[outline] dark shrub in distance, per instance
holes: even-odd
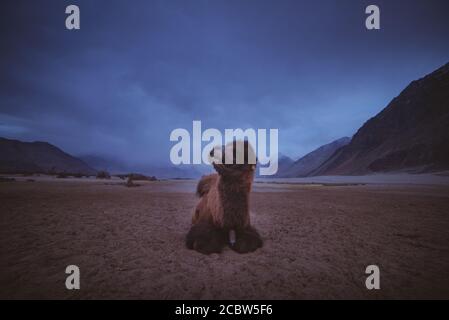
[[[111,178],[110,174],[106,171],[99,171],[96,176],[97,179],[109,179]]]

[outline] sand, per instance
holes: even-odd
[[[265,241],[264,247],[254,253],[241,255],[227,249],[222,253],[207,256],[185,249],[184,237],[189,228],[192,211],[197,201],[194,194],[195,181],[170,181],[142,182],[140,187],[126,188],[119,180],[101,181],[90,179],[60,179],[32,177],[36,182],[27,182],[28,177],[16,181],[0,183],[0,298],[75,299],[119,298],[160,299],[373,299],[449,298],[449,186],[422,184],[390,184],[342,185],[257,183],[252,194],[252,219]],[[65,289],[65,267],[72,264],[79,266],[81,273],[81,290]],[[367,290],[365,286],[365,267],[371,264],[379,265],[381,290]]]

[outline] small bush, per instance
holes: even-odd
[[[111,178],[110,174],[106,171],[99,171],[96,176],[97,179],[109,179]]]
[[[135,181],[155,181],[157,180],[156,177],[152,176],[146,176],[142,174],[132,173],[128,175],[128,179],[131,179]]]
[[[134,183],[132,178],[128,177],[127,181],[125,185],[128,187],[138,187],[139,185]]]

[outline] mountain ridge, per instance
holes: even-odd
[[[9,139],[0,137],[0,173],[61,173],[84,174],[91,175],[97,172],[81,160],[65,152],[59,148],[47,142],[40,141],[26,142],[14,139]]]
[[[275,177],[277,178],[300,177],[306,177],[310,172],[318,167],[331,156],[337,150],[350,142],[351,138],[347,137],[343,137],[323,145],[317,148],[295,161],[294,161],[288,166],[284,165],[284,167],[279,166],[279,170]]]
[[[350,143],[338,151],[316,169],[311,172],[308,176],[327,175],[348,175],[407,170],[413,172],[428,172],[449,168],[449,63],[422,78],[413,81],[379,113],[365,122],[357,131]]]

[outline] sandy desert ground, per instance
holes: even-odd
[[[142,182],[140,187],[128,188],[116,180],[100,181],[89,179],[56,179],[33,177],[36,182],[27,182],[25,178],[0,183],[0,299],[30,298],[86,299],[105,298],[172,299],[324,299],[360,298],[367,299],[392,298],[449,298],[449,185],[379,183],[359,185],[256,183],[252,197],[253,222],[265,240],[264,248],[250,254],[240,255],[227,248],[222,254],[202,255],[184,248],[184,237],[189,228],[192,211],[197,200],[194,195],[195,181],[170,181]],[[65,287],[65,267],[71,264],[79,265],[81,272],[81,289],[69,291]],[[379,265],[381,273],[381,289],[368,291],[365,286],[365,267],[371,264]]]

